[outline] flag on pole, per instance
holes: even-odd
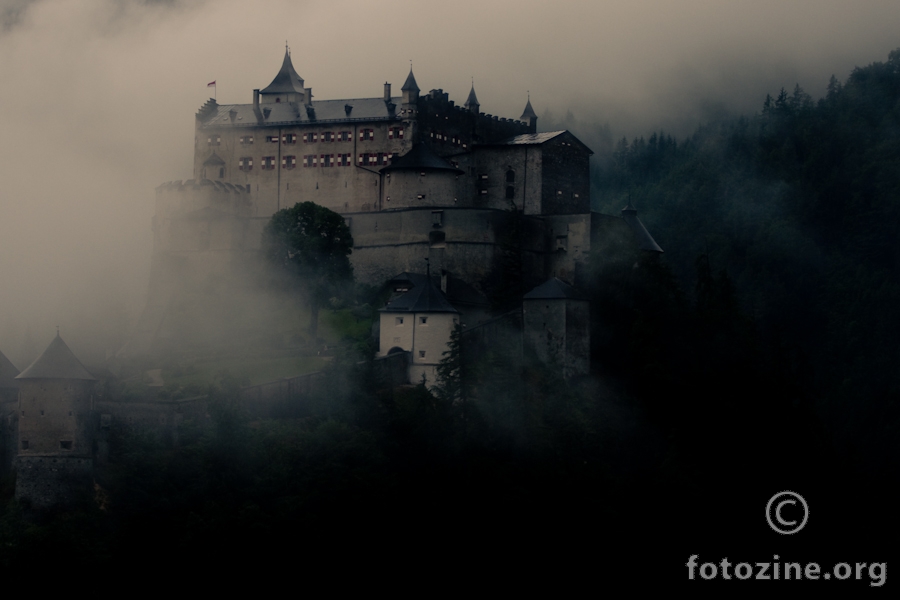
[[[207,84],[207,87],[214,87],[216,86],[216,82],[215,80]]]

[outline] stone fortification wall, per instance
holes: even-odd
[[[29,502],[32,508],[43,509],[71,505],[92,494],[93,488],[93,459],[86,457],[45,456],[17,456],[14,467],[16,471],[16,500]]]
[[[351,259],[357,280],[369,284],[379,284],[402,271],[419,272],[424,270],[425,258],[429,258],[433,270],[443,269],[455,274],[476,287],[489,275],[494,267],[500,237],[508,226],[510,215],[506,211],[466,208],[438,208],[424,207],[403,210],[347,215],[354,240],[354,249]]]

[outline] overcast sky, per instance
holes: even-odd
[[[146,288],[149,268],[154,187],[164,181],[191,177],[194,114],[211,93],[205,84],[216,79],[220,103],[250,103],[253,89],[267,86],[279,68],[286,40],[291,44],[293,63],[317,99],[377,97],[388,80],[398,95],[411,61],[421,90],[441,88],[461,104],[473,78],[483,112],[518,118],[530,90],[533,106],[546,122],[570,112],[581,122],[608,124],[616,137],[637,135],[661,127],[680,135],[688,134],[701,122],[718,115],[757,112],[766,94],[799,84],[815,97],[821,96],[831,73],[844,80],[854,66],[885,60],[889,51],[900,45],[900,4],[895,0],[613,0],[586,2],[499,1],[407,2],[232,0],[199,2],[119,0],[0,0],[0,98],[2,102],[0,157],[0,349],[23,369],[32,358],[22,339],[27,326],[41,348],[52,339],[57,323],[74,348],[110,321],[110,314],[135,320]]]

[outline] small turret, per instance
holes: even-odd
[[[467,99],[463,107],[477,115],[479,114],[480,110],[480,104],[478,101],[474,88],[474,83],[473,83]]]
[[[307,103],[311,98],[310,90],[304,88],[304,81],[297,73],[292,64],[290,52],[286,45],[285,55],[281,69],[270,84],[259,92],[261,102],[268,103],[290,102],[295,103]]]
[[[529,93],[526,106],[520,120],[525,122],[529,124],[531,133],[536,133],[536,128],[537,116],[531,105],[530,100],[530,95]]]
[[[411,67],[407,78],[401,89],[402,93],[402,99],[403,107],[407,112],[411,109],[415,110],[415,105],[418,100],[420,90],[416,81]]]

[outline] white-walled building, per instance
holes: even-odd
[[[443,293],[434,285],[429,274],[424,282],[390,301],[380,312],[379,357],[401,351],[410,352],[409,379],[411,383],[424,382],[430,389],[437,381],[437,367],[447,350],[451,332],[459,322],[459,313],[449,302]]]

